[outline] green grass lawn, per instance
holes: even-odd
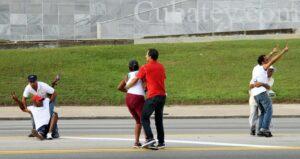
[[[124,103],[124,94],[118,92],[116,88],[120,80],[124,77],[128,70],[128,61],[132,59],[137,59],[141,65],[145,63],[145,55],[147,48],[157,48],[160,52],[159,60],[165,65],[167,73],[167,82],[168,104],[181,104],[246,103],[248,98],[247,88],[251,77],[252,68],[256,65],[256,60],[259,55],[269,53],[274,45],[278,43],[283,47],[286,40],[256,40],[250,41],[236,41],[196,43],[156,44],[119,46],[89,46],[62,48],[45,49],[0,50],[0,74],[1,78],[0,83],[0,105],[12,105],[13,103],[9,97],[10,92],[15,91],[20,97],[26,84],[28,74],[37,74],[40,81],[49,82],[54,78],[57,73],[61,74],[62,79],[57,89],[60,105],[119,105]],[[274,75],[275,80],[274,91],[277,93],[276,102],[300,102],[300,40],[288,40],[289,44],[290,50],[275,66],[277,71]]]

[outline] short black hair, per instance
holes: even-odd
[[[148,56],[152,57],[151,58],[151,59],[156,60],[158,59],[159,54],[157,50],[153,48],[149,49],[148,50]]]
[[[131,60],[129,63],[129,70],[131,71],[135,71],[139,70],[139,66],[138,61],[134,60]]]
[[[260,55],[257,60],[258,64],[261,65],[262,65],[262,64],[265,59],[265,55]]]

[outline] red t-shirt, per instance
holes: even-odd
[[[147,88],[147,98],[151,98],[155,96],[160,95],[164,96],[166,95],[165,90],[165,78],[166,80],[165,70],[163,65],[156,61],[152,61],[150,62],[149,62],[140,68],[138,74],[137,73],[137,78],[141,79],[145,79]]]

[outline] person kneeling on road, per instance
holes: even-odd
[[[49,139],[56,138],[56,137],[57,136],[53,135],[54,127],[57,123],[58,119],[58,115],[55,111],[51,117],[49,112],[50,110],[49,106],[50,100],[49,98],[43,98],[39,96],[36,95],[31,98],[33,105],[26,107],[23,104],[14,93],[11,94],[12,98],[18,105],[20,109],[24,112],[31,114],[34,120],[35,125],[35,129],[32,130],[32,134],[36,137],[41,140],[45,139]]]

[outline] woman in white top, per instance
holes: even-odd
[[[136,122],[135,129],[135,142],[133,148],[137,148],[141,146],[141,144],[139,141],[142,125],[141,127],[141,116],[145,99],[144,100],[145,93],[143,83],[143,81],[139,80],[135,85],[127,90],[125,89],[126,83],[130,82],[135,77],[138,72],[139,68],[138,62],[135,60],[131,60],[129,63],[129,71],[130,71],[126,76],[120,83],[118,87],[118,90],[126,93],[126,104],[133,118],[134,118]]]

